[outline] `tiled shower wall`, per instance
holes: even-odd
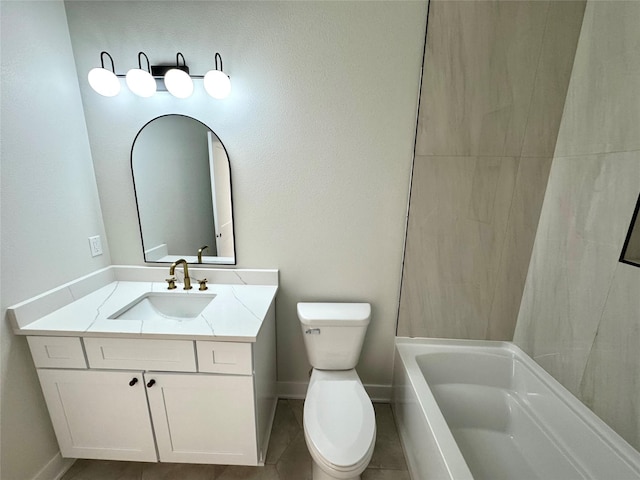
[[[556,148],[515,334],[514,341],[636,448],[640,450],[640,268],[618,262],[640,188],[640,2],[603,2],[590,0],[587,5]]]
[[[511,339],[514,332],[568,86],[585,7],[585,1],[432,1],[430,6],[421,98],[399,316],[398,335],[485,339]]]

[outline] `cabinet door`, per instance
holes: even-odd
[[[63,457],[105,459],[112,460],[157,461],[152,428],[148,410],[143,376],[141,372],[116,372],[102,371],[38,369],[38,373],[51,418]]]
[[[160,462],[208,463],[244,465],[258,465],[254,401],[253,376],[151,373],[147,372],[145,376],[150,409],[155,430]]]

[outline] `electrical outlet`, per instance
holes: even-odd
[[[91,253],[92,257],[98,256],[103,254],[101,239],[99,235],[95,236],[89,237],[89,241]]]

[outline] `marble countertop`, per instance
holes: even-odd
[[[180,282],[175,290],[168,290],[166,282],[117,280],[99,286],[94,290],[48,309],[40,306],[44,310],[37,315],[28,310],[30,301],[8,309],[14,320],[14,332],[23,335],[88,336],[207,340],[245,342],[254,342],[265,318],[274,301],[278,286],[274,285],[240,284],[209,284],[207,291],[199,291],[196,287],[188,291],[184,291]],[[216,296],[196,318],[181,320],[162,318],[155,318],[151,320],[125,320],[111,318],[145,294],[161,292],[165,295],[190,296]],[[55,299],[61,292],[48,292],[49,298]],[[42,299],[34,299],[43,305]],[[32,300],[30,304],[38,304]]]

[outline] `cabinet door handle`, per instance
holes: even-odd
[[[129,383],[129,386],[133,386],[138,382],[138,378],[134,377]]]
[[[153,379],[152,379],[147,383],[147,387],[150,388],[157,382]]]

